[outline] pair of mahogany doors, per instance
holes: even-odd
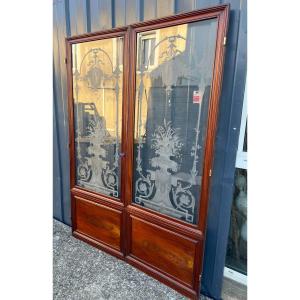
[[[73,235],[127,262],[167,284],[190,298],[198,298],[201,277],[208,201],[209,181],[211,174],[214,141],[220,92],[229,7],[225,5],[131,25],[126,27],[73,37],[67,39],[67,55],[70,139],[72,218]]]

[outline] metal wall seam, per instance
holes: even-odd
[[[112,1],[110,0],[90,0],[90,6],[91,26],[91,30],[92,32],[107,29],[111,29],[113,25],[112,22]]]
[[[56,113],[57,123],[56,123],[58,135],[58,143],[61,166],[61,175],[60,175],[62,186],[62,199],[54,200],[63,202],[62,213],[62,221],[68,224],[71,224],[70,211],[70,194],[69,190],[70,186],[69,181],[69,164],[68,141],[68,122],[67,103],[66,72],[64,60],[65,56],[65,48],[66,24],[65,1],[54,2],[53,12],[54,16],[53,44],[54,56],[53,62],[54,64],[54,83],[55,87],[54,104],[57,108]]]

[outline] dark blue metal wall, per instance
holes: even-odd
[[[247,29],[247,0],[118,0],[54,0],[53,13],[53,65],[54,71],[53,86],[54,94],[53,157],[54,161],[53,170],[53,213],[55,218],[71,226],[69,171],[68,136],[67,91],[66,85],[65,48],[65,37],[84,33],[126,25],[136,22],[220,4],[225,3],[230,3],[231,7],[222,92],[220,108],[211,188],[203,274],[201,292],[215,299],[220,299],[222,281],[230,219],[233,188],[235,158],[237,149],[239,131],[246,75]]]

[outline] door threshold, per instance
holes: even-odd
[[[232,269],[225,267],[224,268],[224,277],[228,278],[232,280],[247,286],[247,275],[245,275]]]

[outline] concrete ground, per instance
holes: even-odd
[[[234,281],[227,278],[224,278],[223,281],[222,296],[224,300],[247,300],[247,287]]]
[[[102,300],[106,299],[115,300],[121,299],[124,300],[150,300],[179,300],[188,299],[175,291],[126,263],[75,238],[71,234],[71,228],[58,221],[54,220],[53,249],[53,300]],[[246,294],[237,289],[238,293],[227,283],[228,292],[223,294],[224,300],[235,300],[246,299]],[[207,297],[201,296],[201,300],[207,300]]]

